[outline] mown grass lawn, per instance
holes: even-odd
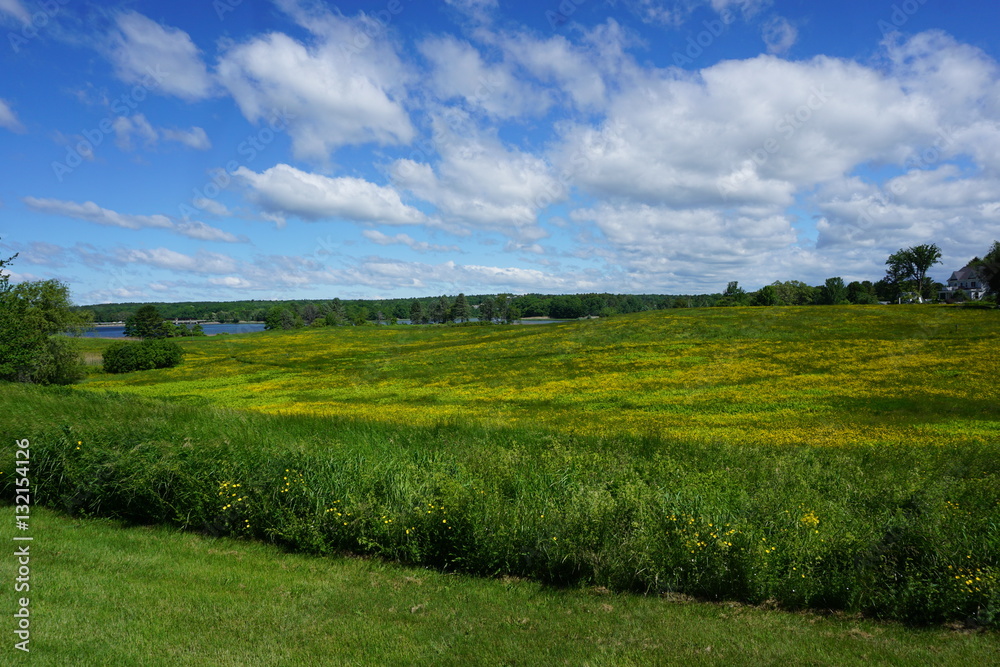
[[[490,665],[812,664],[835,665],[994,664],[1000,651],[997,634],[945,628],[919,630],[847,616],[772,611],[736,604],[701,604],[674,597],[623,595],[596,588],[562,590],[523,580],[478,578],[403,567],[375,559],[302,556],[259,543],[178,532],[164,527],[121,527],[113,521],[77,519],[39,508],[32,514],[31,655],[18,655],[7,642],[4,664],[73,665]],[[10,542],[12,521],[3,521],[0,539]],[[12,579],[12,558],[2,569]]]

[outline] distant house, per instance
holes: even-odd
[[[939,291],[939,299],[950,302],[955,300],[956,293],[960,290],[963,292],[968,300],[979,300],[986,294],[986,287],[983,282],[973,269],[967,265],[961,269],[952,273],[951,277],[947,280],[947,286],[943,288]]]

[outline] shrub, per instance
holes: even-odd
[[[150,339],[137,342],[116,342],[109,346],[103,354],[103,368],[106,373],[123,373],[138,370],[147,370],[172,367],[178,365],[182,359],[183,351],[176,343],[160,339]]]

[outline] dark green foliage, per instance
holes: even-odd
[[[773,285],[765,285],[752,296],[752,305],[757,306],[775,306],[780,304],[777,292]]]
[[[421,324],[425,323],[426,316],[425,315],[422,303],[415,298],[411,303],[409,314],[409,318],[412,324]]]
[[[974,258],[970,264],[987,288],[988,294],[996,295],[1000,295],[1000,241],[994,241],[988,252],[982,259],[978,258]]]
[[[435,301],[430,311],[430,321],[437,323],[444,323],[448,318],[450,312],[451,306],[446,296],[442,295],[439,299]]]
[[[265,321],[265,329],[272,330],[284,330],[303,327],[305,323],[301,316],[297,315],[291,308],[276,306],[268,310]]]
[[[875,285],[866,280],[861,282],[857,281],[853,281],[847,285],[847,300],[853,304],[878,304]]]
[[[480,322],[492,323],[497,314],[497,307],[496,300],[492,297],[486,297],[480,304],[477,315]]]
[[[72,309],[68,287],[55,280],[26,282],[11,286],[7,275],[0,272],[0,380],[48,384],[69,384],[82,378],[83,372],[79,357],[71,341],[55,336],[62,333],[80,331],[88,322],[88,313]],[[1,269],[17,255],[6,260],[0,260]]]
[[[820,289],[819,298],[820,305],[842,305],[848,303],[847,299],[848,291],[841,277],[831,277],[826,280],[824,286]]]
[[[737,281],[732,281],[728,283],[727,288],[716,305],[725,307],[732,306],[741,306],[748,305],[750,300],[746,292],[739,286]]]
[[[577,295],[555,296],[551,302],[549,309],[549,316],[558,319],[574,319],[582,317],[587,314],[587,310],[581,298]]]
[[[460,323],[468,320],[470,308],[464,293],[459,293],[452,305],[449,319]]]
[[[120,341],[111,344],[103,353],[103,368],[106,373],[123,373],[140,370],[148,370],[173,367],[180,363],[184,352],[177,343],[159,339],[148,339],[143,341],[133,342]]]
[[[936,244],[924,244],[900,250],[893,254],[886,260],[887,270],[885,279],[897,288],[897,298],[900,293],[910,290],[917,290],[923,298],[929,297],[932,286],[925,280],[926,272],[934,265],[939,263],[942,253]]]
[[[164,321],[163,317],[155,306],[150,304],[143,306],[133,315],[126,320],[124,333],[125,337],[149,339],[166,338],[175,333],[173,325]]]

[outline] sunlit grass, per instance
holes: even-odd
[[[1000,431],[996,419],[1000,384],[993,379],[1000,362],[1000,320],[995,312],[939,307],[760,308],[673,310],[610,319],[541,326],[473,328],[349,327],[183,341],[188,358],[176,369],[116,377],[94,375],[84,386],[260,411],[345,417],[362,420],[427,425],[458,419],[488,426],[543,426],[564,432],[594,435],[664,435],[689,441],[833,445],[927,442],[946,444],[995,439]]]
[[[525,580],[478,578],[404,567],[376,559],[303,556],[258,543],[184,533],[161,527],[122,528],[113,521],[72,519],[36,508],[33,523],[30,657],[13,655],[37,665],[339,665],[518,665],[579,664],[604,665],[697,664],[991,664],[1000,648],[996,634],[939,629],[920,630],[842,615],[791,614],[734,604],[694,604],[682,597],[619,595],[601,588],[555,589]],[[0,537],[9,541],[12,524],[5,521]]]
[[[188,356],[179,368],[111,377],[96,372],[80,387],[45,389],[5,385],[0,437],[31,439],[39,502],[81,513],[160,523],[261,540],[323,555],[347,551],[467,573],[522,576],[553,584],[603,586],[616,591],[689,594],[706,599],[847,610],[916,623],[956,620],[995,627],[1000,620],[1000,448],[996,381],[997,313],[939,308],[851,308],[684,310],[538,327],[347,328],[184,341]],[[12,497],[11,466],[0,466],[0,490]],[[99,352],[102,342],[86,342],[88,353]]]

